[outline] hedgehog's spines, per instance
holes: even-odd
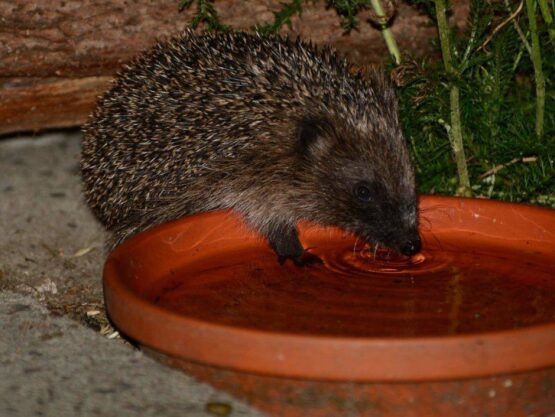
[[[84,128],[82,168],[86,197],[96,216],[116,235],[116,243],[140,230],[187,214],[225,207],[237,210],[256,228],[268,237],[304,218],[326,224],[341,225],[357,233],[363,226],[344,216],[359,209],[350,202],[353,177],[373,178],[379,174],[396,200],[414,198],[413,175],[395,112],[394,97],[382,76],[371,72],[366,76],[351,74],[348,63],[327,46],[320,50],[312,42],[258,34],[235,33],[197,35],[189,29],[162,42],[130,62],[119,74],[109,90],[99,100],[98,106]],[[319,140],[303,155],[297,148],[297,132],[302,120],[322,120]],[[364,217],[366,211],[352,216]]]

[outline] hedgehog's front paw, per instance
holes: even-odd
[[[294,242],[290,240],[278,239],[277,241],[275,240],[270,241],[270,243],[277,255],[278,262],[283,266],[289,258],[296,266],[304,266],[305,262],[303,260],[304,249],[298,240]]]
[[[274,229],[268,238],[271,246],[278,256],[278,261],[282,266],[289,258],[297,267],[302,267],[306,265],[321,264],[322,262],[317,256],[305,251],[299,240],[297,230],[293,226],[281,225]]]

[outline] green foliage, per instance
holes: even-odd
[[[195,28],[202,22],[206,22],[208,30],[229,30],[229,27],[220,23],[216,12],[213,6],[213,0],[181,0],[179,4],[179,11],[191,7],[195,2],[197,6],[196,13],[191,22],[191,26]],[[285,25],[291,26],[291,18],[297,15],[302,15],[303,5],[307,0],[291,0],[290,2],[282,4],[282,8],[278,11],[274,13],[274,21],[269,23],[260,24],[255,26],[255,30],[265,34],[277,33]],[[370,0],[326,0],[328,7],[334,8],[342,20],[342,27],[348,32],[357,27],[358,23],[356,16],[359,11],[370,6]]]
[[[537,104],[536,77],[533,61],[531,29],[525,8],[518,9],[521,2],[517,0],[501,0],[493,1],[472,0],[467,28],[463,33],[451,27],[448,34],[451,71],[446,71],[444,63],[435,56],[417,63],[408,61],[392,70],[405,72],[403,85],[399,89],[401,117],[416,166],[420,192],[456,194],[459,183],[457,168],[449,140],[452,135],[450,89],[455,85],[459,90],[462,133],[473,195],[516,201],[534,202],[555,207],[555,52],[554,0],[539,0],[536,8],[543,72],[545,79],[545,117],[542,137],[537,136],[535,126]],[[219,21],[211,0],[181,0],[180,9],[196,6],[196,13],[191,23],[194,28],[204,21],[211,30],[228,30]],[[327,5],[336,10],[346,31],[357,27],[357,12],[372,5],[370,0],[326,0]],[[306,0],[290,0],[274,13],[274,22],[258,25],[256,29],[265,33],[276,33],[284,25],[291,25],[291,19],[296,15],[301,15]],[[429,15],[432,23],[437,25],[436,0],[412,0],[411,2]],[[431,39],[439,51],[439,39]]]
[[[197,9],[196,13],[191,22],[190,25],[193,29],[197,28],[199,24],[205,22],[208,30],[223,31],[228,31],[230,30],[229,26],[221,24],[216,11],[213,5],[213,0],[180,0],[178,7],[179,11],[189,8],[194,3],[196,3]]]
[[[555,206],[555,55],[551,51],[542,55],[546,87],[544,134],[540,139],[535,133],[536,98],[534,69],[530,55],[515,26],[516,24],[524,34],[530,32],[526,15],[522,13],[502,26],[511,14],[504,3],[473,0],[467,32],[452,35],[455,76],[447,76],[440,62],[426,62],[411,67],[405,83],[400,90],[401,115],[416,163],[420,189],[425,192],[454,194],[457,184],[456,169],[447,138],[449,111],[449,83],[455,83],[459,88],[464,142],[473,191],[475,195],[514,201],[526,201]],[[548,28],[538,19],[542,46],[547,52],[550,48]],[[518,3],[512,5],[511,11],[516,10]],[[430,3],[423,0],[418,3]]]
[[[256,30],[262,33],[266,33],[266,34],[279,32],[282,26],[286,24],[290,27],[291,25],[291,18],[295,15],[302,15],[302,6],[303,0],[293,0],[289,3],[284,3],[281,10],[273,13],[274,15],[274,21],[271,23],[262,24],[256,26]]]
[[[354,29],[358,26],[358,22],[356,16],[361,10],[370,7],[370,0],[328,0],[327,2],[329,7],[333,7],[337,11],[338,15],[342,17],[342,25],[346,32],[348,32]]]

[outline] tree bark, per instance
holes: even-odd
[[[186,27],[195,9],[177,12],[177,0],[58,0],[31,3],[27,0],[0,0],[0,130],[0,135],[15,132],[81,125],[93,107],[97,96],[107,88],[109,80],[120,67],[139,53],[154,44],[156,40],[177,33]],[[313,3],[308,2],[301,18],[294,18],[291,27],[283,30],[284,34],[310,39],[317,44],[330,44],[357,65],[366,66],[387,60],[387,49],[379,31],[368,23],[369,12],[360,13],[360,28],[346,35],[341,27],[341,22],[334,10],[325,8],[325,1]],[[417,9],[401,3],[391,28],[403,52],[419,55],[430,53],[429,41],[435,34],[435,29]],[[256,23],[272,21],[274,12],[281,8],[281,0],[216,0],[215,5],[222,22],[236,29],[249,29]],[[464,22],[466,6],[456,2],[455,16],[456,22]]]

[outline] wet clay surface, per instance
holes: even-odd
[[[311,251],[323,260],[324,264],[299,268],[291,264],[281,267],[272,252],[258,248],[232,249],[202,261],[202,265],[189,264],[181,269],[173,270],[149,290],[150,296],[157,305],[186,316],[220,324],[277,332],[317,335],[380,337],[438,336],[513,329],[555,321],[555,267],[552,256],[530,260],[524,254],[516,255],[468,244],[445,237],[438,243],[425,234],[426,247],[422,253],[411,258],[399,257],[386,251],[373,252],[360,244],[355,248],[355,239],[338,236],[331,239],[323,234],[319,241],[313,241]],[[441,250],[455,245],[458,250]]]

